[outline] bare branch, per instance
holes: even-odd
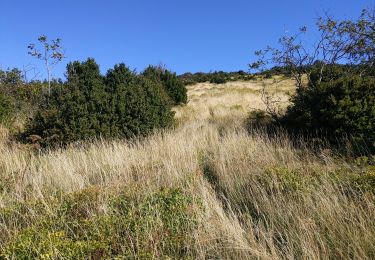
[[[50,96],[51,92],[51,84],[53,67],[65,58],[65,53],[62,48],[61,44],[61,39],[59,38],[52,40],[49,43],[46,35],[42,35],[38,37],[39,44],[43,47],[43,51],[38,50],[35,44],[29,44],[28,47],[29,51],[28,54],[35,57],[39,60],[43,61],[47,74],[48,88],[48,92]]]

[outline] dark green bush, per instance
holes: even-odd
[[[345,77],[340,76],[334,73],[330,80],[319,82],[313,78],[309,86],[303,89],[298,89],[296,96],[292,99],[293,105],[289,107],[285,116],[282,121],[287,127],[292,129],[325,134],[328,139],[336,143],[346,138],[353,141],[357,146],[365,149],[364,151],[375,152],[375,79],[372,77],[361,77],[357,76]]]
[[[254,128],[265,128],[273,124],[274,122],[273,118],[263,110],[254,110],[250,112],[249,113],[245,121],[245,127],[249,130],[253,129]]]
[[[112,135],[117,136],[132,137],[138,135],[144,135],[156,128],[163,128],[169,126],[173,120],[173,116],[168,96],[165,92],[160,82],[151,80],[142,76],[137,76],[127,68],[123,63],[115,66],[113,70],[109,70],[106,77],[107,92],[110,93],[110,123]]]
[[[185,85],[193,85],[195,84],[209,81],[210,75],[209,73],[198,72],[193,74],[191,73],[185,73],[179,76],[179,77]]]
[[[176,104],[186,104],[187,102],[187,90],[185,86],[182,81],[178,78],[176,74],[168,71],[164,71],[166,72],[162,75],[162,81],[165,88],[167,92],[172,99],[175,105]]]
[[[221,84],[225,83],[229,81],[245,81],[252,80],[256,79],[255,75],[246,73],[245,71],[239,70],[241,71],[234,72],[230,72],[218,71],[206,73],[200,72],[194,73],[185,73],[177,77],[186,85],[193,85],[199,83],[208,82],[212,83]]]
[[[143,76],[152,80],[161,82],[161,83],[171,100],[174,105],[183,104],[187,104],[187,90],[183,82],[177,77],[176,73],[173,73],[163,68],[159,67],[150,66],[143,71]]]
[[[3,124],[10,125],[12,120],[10,119],[15,118],[16,112],[20,111],[23,107],[19,105],[23,102],[19,97],[19,87],[24,84],[21,79],[21,71],[17,69],[8,70],[4,71],[0,70],[0,123]]]
[[[10,128],[14,127],[11,125],[16,121],[21,122],[28,117],[32,116],[40,102],[41,95],[44,88],[46,88],[47,84],[38,81],[26,82],[25,83],[24,78],[20,70],[16,69],[13,69],[4,71],[0,70],[0,94],[6,97],[8,105],[2,104],[2,111],[6,106],[8,109],[7,123]],[[3,103],[4,101],[4,97],[2,97]],[[10,106],[12,108],[9,110]]]
[[[309,78],[309,87],[312,88],[316,85],[317,85],[321,82],[332,82],[336,80],[338,80],[342,78],[349,78],[354,75],[358,75],[360,73],[356,73],[357,68],[352,68],[346,65],[342,65],[334,64],[333,65],[325,66],[323,72],[321,73],[320,71],[322,66],[316,65],[312,67],[311,66],[311,70]]]
[[[217,73],[213,74],[213,75],[210,80],[210,83],[221,84],[225,84],[227,81],[227,79],[223,73]]]
[[[101,137],[123,137],[128,138],[149,133],[155,128],[166,127],[172,123],[173,117],[168,98],[164,92],[161,85],[156,82],[138,76],[132,72],[123,64],[117,65],[104,77],[100,74],[99,67],[93,59],[89,59],[85,62],[72,62],[67,67],[67,80],[64,84],[60,83],[52,84],[52,92],[51,96],[45,96],[45,100],[41,105],[38,112],[27,127],[23,137],[35,135],[40,137],[42,145],[47,146],[61,144],[66,144],[77,141]]]
[[[22,73],[19,69],[13,68],[14,69],[9,69],[5,71],[0,70],[0,84],[4,86],[12,86],[13,88],[13,90],[15,90],[14,86],[16,86],[22,84]],[[8,90],[12,91],[11,89]]]
[[[5,124],[9,121],[11,116],[14,111],[13,101],[12,100],[10,96],[4,93],[0,92],[0,124]]]
[[[76,141],[108,134],[106,122],[103,122],[102,118],[105,114],[105,106],[107,97],[104,85],[104,79],[100,74],[98,66],[93,59],[88,59],[85,63],[75,62],[68,64],[67,69],[67,82],[64,84],[53,84],[51,95],[45,95],[44,99],[36,115],[27,127],[25,135],[37,135],[41,137],[43,145],[64,144]]]

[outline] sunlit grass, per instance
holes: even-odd
[[[351,165],[331,154],[328,148],[312,152],[302,140],[297,149],[282,131],[271,138],[262,129],[248,133],[244,126],[244,119],[252,106],[262,109],[258,84],[241,83],[228,83],[230,91],[223,86],[206,84],[191,86],[189,90],[190,101],[188,106],[176,108],[179,124],[173,129],[158,132],[147,138],[136,141],[107,141],[101,140],[78,147],[39,153],[18,144],[7,141],[8,135],[5,129],[1,131],[0,158],[0,256],[7,258],[86,258],[123,256],[129,258],[255,259],[343,259],[373,259],[375,255],[375,197],[370,185],[375,179],[375,169],[365,166]],[[252,90],[243,92],[245,84]]]

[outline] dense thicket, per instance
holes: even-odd
[[[8,126],[8,127],[12,127],[12,123],[13,119],[18,118],[18,120],[25,117],[30,116],[34,113],[38,104],[39,104],[42,90],[45,83],[38,81],[25,82],[22,74],[20,70],[16,69],[11,69],[4,71],[0,70],[0,124],[4,124]]]
[[[41,103],[40,107],[36,115],[30,122],[23,136],[36,136],[42,145],[48,145],[65,144],[77,141],[100,137],[130,137],[147,134],[154,129],[170,125],[173,118],[168,98],[162,87],[156,83],[139,76],[132,72],[123,64],[117,65],[104,76],[100,74],[99,67],[92,58],[84,62],[74,62],[67,65],[67,82],[58,84],[52,84],[52,90],[51,95],[45,95],[45,101]]]
[[[15,69],[11,70],[6,71],[0,70],[0,123],[5,125],[9,123],[10,118],[14,116],[15,109],[14,108],[15,104],[15,100],[12,94],[17,90],[17,86],[21,80],[19,71]]]
[[[289,129],[313,132],[317,132],[334,142],[347,138],[352,140],[363,148],[374,152],[375,134],[375,78],[371,77],[366,77],[353,76],[349,77],[339,77],[331,81],[318,83],[312,87],[299,90],[298,94],[292,99],[293,105],[289,107],[286,114],[281,120]]]
[[[150,66],[143,71],[143,76],[152,80],[161,83],[171,100],[174,105],[183,104],[187,104],[187,90],[183,82],[177,77],[176,73],[173,73],[168,70],[161,67]]]
[[[5,123],[10,119],[13,109],[13,103],[11,99],[7,94],[0,92],[0,122],[4,124]]]
[[[115,65],[114,69],[108,71],[106,78],[106,82],[107,92],[110,93],[110,107],[111,123],[110,121],[112,135],[118,135],[128,137],[135,135],[144,134],[149,132],[155,128],[162,128],[168,126],[172,122],[173,116],[168,96],[159,82],[151,80],[145,77],[136,75],[123,64]]]

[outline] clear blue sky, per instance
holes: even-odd
[[[374,5],[375,0],[253,0],[113,0],[32,0],[0,0],[0,66],[4,69],[11,67],[21,67],[30,63],[37,64],[42,72],[42,65],[27,55],[27,45],[35,41],[39,35],[45,34],[51,38],[60,37],[68,57],[55,70],[55,76],[62,77],[67,62],[75,60],[83,60],[89,57],[95,58],[100,65],[103,73],[116,63],[124,62],[133,69],[141,70],[149,64],[157,64],[162,63],[178,73],[217,70],[231,71],[248,69],[247,64],[251,62],[255,50],[274,44],[279,36],[286,30],[291,32],[303,25],[313,26],[317,16],[327,12],[339,18],[349,18],[356,17],[364,7]]]

